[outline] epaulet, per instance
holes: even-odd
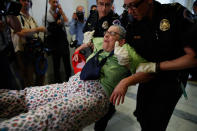
[[[174,16],[175,19],[176,15],[178,17],[182,17],[183,16],[183,12],[188,9],[186,8],[182,5],[179,3],[171,3],[169,4],[162,4],[162,6],[163,10],[162,10],[164,14],[169,14],[170,16]]]
[[[178,12],[184,9],[186,9],[179,3],[175,2],[175,3],[166,4],[162,4],[164,9],[169,10],[167,11],[172,11],[173,9],[174,12]]]
[[[176,10],[176,12],[178,12],[184,8],[180,3],[173,3],[171,4],[172,8],[175,8]]]
[[[195,21],[194,19],[194,15],[186,8],[185,7],[178,3],[174,3],[170,5],[173,7],[171,8],[174,8],[176,14],[182,13],[179,15],[183,15],[184,19],[187,19],[189,22],[194,23]]]

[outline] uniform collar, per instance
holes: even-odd
[[[112,10],[108,13],[109,14],[105,16],[100,19],[101,20],[107,19],[112,17],[109,17],[114,15],[114,12]]]
[[[154,8],[153,12],[153,16],[152,20],[155,21],[161,16],[161,14],[162,4],[156,1],[154,1],[153,4],[153,8]]]

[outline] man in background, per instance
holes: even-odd
[[[75,35],[75,39],[77,40],[73,40],[73,42],[72,46],[79,47],[83,42],[83,37],[84,39],[83,33],[83,29],[85,25],[86,20],[84,16],[84,7],[80,5],[78,7],[77,5],[76,11],[73,13],[72,20],[69,24],[70,28],[69,30],[71,35]]]
[[[54,82],[57,83],[61,83],[62,81],[60,73],[60,66],[61,60],[62,58],[63,62],[65,73],[65,80],[68,81],[68,80],[71,75],[70,57],[69,44],[67,38],[66,30],[65,27],[65,23],[68,22],[68,19],[65,14],[59,3],[59,0],[49,0],[50,8],[49,12],[47,14],[47,31],[48,29],[47,39],[46,41],[48,46],[51,50],[52,59],[53,63],[54,75]]]
[[[196,41],[187,38],[194,36],[197,30],[195,30],[188,36],[191,29],[196,28],[195,24],[192,20],[191,13],[184,7],[180,3],[166,4],[162,4],[154,0],[124,0],[124,8],[133,16],[134,20],[127,28],[127,34],[126,38],[128,43],[135,49],[138,54],[144,58],[149,61],[155,62],[156,71],[154,78],[147,82],[141,83],[138,86],[136,111],[134,113],[141,126],[142,131],[165,131],[166,129],[175,107],[182,94],[186,96],[185,92],[185,88],[189,73],[187,69],[197,66],[196,50],[195,45],[196,45]]]

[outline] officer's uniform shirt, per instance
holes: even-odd
[[[134,47],[138,54],[139,54],[144,58],[149,61],[158,62],[167,60],[171,60],[181,56],[184,55],[184,47],[188,45],[190,46],[195,43],[189,43],[189,39],[188,41],[185,36],[190,29],[194,26],[194,22],[190,21],[190,16],[190,12],[186,10],[187,9],[177,3],[175,4],[168,4],[162,5],[159,3],[155,1],[154,4],[155,9],[154,12],[153,19],[154,20],[150,21],[146,18],[145,17],[142,21],[136,22],[134,20],[133,24],[129,25],[127,35],[127,42],[133,47]],[[183,12],[188,12],[186,13]]]
[[[165,4],[163,5],[156,1],[155,0],[153,4],[154,10],[153,18],[151,22],[148,18],[145,18],[141,21],[138,22],[134,21],[132,25],[129,25],[127,34],[126,38],[128,43],[134,48],[137,53],[147,60],[154,62],[158,62],[175,59],[181,56],[185,55],[184,47],[189,46],[195,43],[190,43],[186,36],[187,32],[194,26],[194,23],[190,21],[189,12],[183,13],[187,11],[185,7],[177,3],[175,4]],[[136,110],[134,113],[140,123],[142,130],[165,130],[169,121],[172,112],[184,90],[184,87],[188,78],[188,73],[186,70],[176,71],[167,71],[159,72],[155,73],[152,79],[144,83],[140,83],[138,89],[137,101]]]
[[[108,15],[99,19],[99,16],[97,11],[92,11],[89,17],[83,30],[83,32],[85,32],[95,30],[94,37],[103,37],[104,35],[104,33],[113,23],[114,22],[119,19],[119,18],[118,14],[117,14],[112,11],[110,11]]]

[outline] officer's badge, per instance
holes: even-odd
[[[107,21],[104,21],[102,25],[103,30],[104,29],[108,29],[109,27],[109,25]]]
[[[162,31],[166,31],[170,29],[170,24],[169,20],[165,19],[162,19],[160,23],[160,30]]]

